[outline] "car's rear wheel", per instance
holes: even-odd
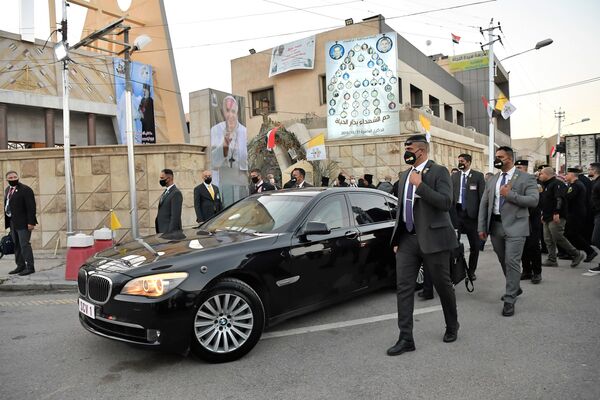
[[[264,327],[265,316],[263,304],[257,293],[248,285],[240,280],[227,278],[218,282],[200,298],[199,304],[192,324],[192,350],[198,357],[209,362],[226,362],[238,359],[248,353],[256,344],[260,338]]]

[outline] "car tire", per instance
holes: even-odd
[[[210,289],[199,297],[195,314],[191,323],[192,336],[191,349],[194,355],[207,362],[218,363],[234,361],[244,356],[256,345],[264,329],[265,315],[263,304],[259,296],[251,286],[238,279],[226,278],[216,282]]]

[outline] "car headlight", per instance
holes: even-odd
[[[126,284],[121,291],[121,294],[136,295],[150,297],[160,297],[176,287],[188,277],[188,272],[175,272],[173,273],[167,273],[145,276],[133,279]]]

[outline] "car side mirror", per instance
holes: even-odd
[[[328,234],[331,232],[326,223],[310,221],[308,221],[304,229],[301,234],[301,236],[305,237],[308,235],[313,235],[322,234],[320,235]]]

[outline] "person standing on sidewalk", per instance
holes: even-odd
[[[19,182],[18,172],[10,171],[5,175],[9,185],[5,190],[4,200],[5,220],[5,228],[10,228],[10,233],[14,244],[16,268],[8,273],[22,276],[35,273],[33,252],[30,242],[32,232],[37,224],[36,213],[36,204],[33,191],[30,187]]]
[[[182,211],[183,197],[181,192],[176,186],[174,182],[174,172],[170,169],[163,169],[160,174],[160,185],[166,188],[165,190],[159,199],[158,211],[155,221],[155,228],[157,233],[170,233],[182,230],[182,221],[181,217]]]
[[[539,284],[542,279],[541,253],[540,240],[542,233],[541,211],[539,203],[536,207],[529,208],[529,217],[530,233],[525,241],[522,258],[522,269],[521,280],[531,280],[532,284]],[[515,163],[517,169],[522,172],[527,174],[528,164],[528,160],[517,160]],[[541,192],[541,185],[537,184],[538,188],[538,192]]]
[[[572,243],[574,247],[585,252],[586,256],[584,262],[591,262],[598,254],[591,246],[587,235],[589,215],[588,198],[586,186],[580,179],[581,169],[577,168],[568,168],[565,180],[568,184],[566,196],[567,202],[567,215],[565,229],[565,237]]]
[[[490,233],[493,248],[496,253],[506,279],[505,292],[503,298],[504,304],[502,316],[514,316],[516,297],[523,293],[520,287],[521,267],[521,258],[526,237],[530,235],[529,222],[529,208],[537,206],[539,199],[539,192],[533,175],[516,170],[514,163],[514,153],[511,147],[501,146],[496,152],[494,166],[502,171],[488,181],[480,204],[478,229],[480,237],[483,241]]]
[[[560,246],[569,255],[574,257],[570,267],[577,267],[585,258],[585,253],[578,250],[566,239],[564,233],[566,222],[566,217],[567,209],[565,196],[566,192],[566,186],[556,178],[554,169],[551,167],[545,167],[540,171],[539,178],[543,185],[543,191],[540,196],[542,215],[544,238],[548,251],[548,257],[542,264],[543,266],[554,267],[558,267],[557,258],[557,246]]]

